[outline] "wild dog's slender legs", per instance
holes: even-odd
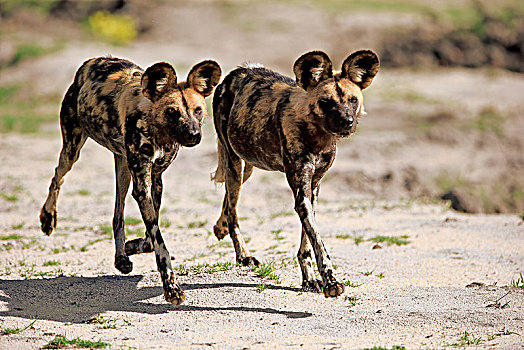
[[[114,215],[113,220],[113,230],[115,242],[115,267],[121,272],[125,274],[130,273],[133,267],[132,263],[126,254],[125,233],[124,213],[125,199],[130,185],[131,177],[125,158],[123,156],[114,154],[115,166],[116,189]]]
[[[295,210],[299,216],[302,223],[303,230],[307,235],[315,253],[318,268],[323,280],[324,295],[327,297],[336,297],[343,293],[344,289],[343,285],[337,281],[333,275],[333,267],[317,228],[313,207],[312,182],[313,173],[315,168],[310,162],[300,162],[301,169],[286,170],[286,176],[295,198]]]
[[[244,177],[242,160],[236,155],[231,152],[228,152],[226,167],[226,190],[224,202],[227,208],[223,209],[223,214],[226,213],[228,229],[230,235],[235,249],[237,262],[245,266],[246,266],[252,263],[256,266],[259,266],[259,261],[255,258],[249,255],[249,253],[239,228],[238,219],[236,208],[238,201],[241,187]]]
[[[217,221],[214,227],[213,226],[215,236],[220,240],[229,234],[227,216],[228,218],[228,198],[227,193],[224,197],[222,208],[221,216]],[[247,181],[251,175],[253,171],[253,166],[244,162],[243,181],[244,184]]]
[[[227,216],[228,218],[228,198],[227,189],[226,192],[224,196],[221,215],[217,221],[213,228],[214,233],[218,240],[220,240],[227,236],[229,234]]]
[[[146,238],[137,238],[126,242],[125,247],[125,251],[128,256],[136,254],[153,252],[153,248],[150,237],[146,235]],[[151,194],[154,208],[157,220],[159,217],[159,212],[161,203],[161,199],[163,190],[162,173],[160,172],[152,172],[152,181]]]
[[[302,229],[301,234],[301,240],[299,250],[297,254],[299,265],[301,269],[302,275],[302,288],[306,291],[310,291],[321,292],[322,281],[317,280],[314,274],[312,263],[312,254],[311,245],[308,237],[303,227]],[[315,215],[319,187],[317,184],[317,187],[313,189],[312,194],[313,199],[312,202],[313,215]]]
[[[85,143],[87,136],[81,128],[76,117],[76,102],[72,93],[72,88],[71,86],[62,103],[60,115],[61,122],[62,142],[62,146],[57,167],[55,168],[55,172],[50,184],[48,196],[41,210],[40,215],[41,229],[46,235],[50,235],[56,226],[57,220],[56,204],[64,176],[70,171],[73,165],[78,159],[81,149]]]
[[[132,170],[133,187],[132,196],[137,202],[144,222],[146,227],[146,236],[152,243],[155,255],[158,270],[161,276],[165,300],[175,305],[181,304],[186,297],[180,287],[176,282],[174,273],[172,269],[170,256],[160,231],[158,223],[158,217],[152,197],[151,188],[147,185],[151,183],[151,164],[141,167],[144,162],[139,162],[131,165],[130,169],[136,169],[137,171]]]

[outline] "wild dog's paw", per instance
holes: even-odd
[[[56,227],[57,219],[57,215],[56,211],[51,212],[51,213],[47,211],[43,206],[40,213],[41,231],[48,236],[49,236]]]
[[[164,297],[166,301],[176,306],[182,304],[185,299],[185,295],[183,291],[177,286],[171,286],[164,289]]]
[[[248,257],[243,257],[237,258],[237,262],[242,265],[244,266],[248,266],[251,264],[252,264],[257,267],[261,264],[260,263],[257,258],[250,256],[246,256]]]
[[[343,293],[344,291],[344,285],[335,280],[331,280],[326,283],[323,290],[325,297],[337,297]]]
[[[125,255],[120,255],[122,256],[117,256],[115,259],[115,266],[120,272],[124,274],[128,274],[132,271],[133,267],[133,263],[130,261],[129,257]]]
[[[322,281],[318,280],[312,280],[308,281],[304,280],[302,283],[302,290],[305,292],[312,292],[321,293],[322,291]]]
[[[214,235],[216,236],[218,240],[221,240],[228,235],[229,235],[229,231],[228,229],[227,222],[224,220],[219,220],[215,226],[213,227]]]

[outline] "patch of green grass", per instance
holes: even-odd
[[[504,137],[504,131],[502,127],[502,123],[505,117],[501,114],[493,107],[484,107],[479,113],[475,119],[474,118],[473,124],[480,132],[485,133],[491,132],[500,137]]]
[[[142,223],[142,220],[140,219],[135,218],[131,217],[126,217],[124,220],[125,225],[137,225]]]
[[[99,239],[89,240],[87,244],[81,247],[80,250],[81,252],[85,252],[88,251],[88,247],[93,245],[104,240],[104,238],[97,238]]]
[[[19,328],[7,328],[0,330],[0,334],[4,335],[17,334],[18,334],[28,329],[34,329],[34,325],[36,321],[37,320],[34,320],[25,327],[21,329]]]
[[[294,214],[294,212],[292,211],[281,211],[283,212],[279,212],[271,214],[271,218],[274,219],[280,217],[284,217],[293,216]]]
[[[177,271],[182,275],[186,275],[190,272],[199,273],[213,273],[221,271],[225,271],[233,269],[237,265],[230,262],[217,262],[219,263],[209,264],[207,263],[188,266],[184,264],[178,265],[174,267],[174,270]]]
[[[171,226],[171,222],[169,220],[165,219],[160,219],[160,224],[159,222],[160,227],[165,228],[169,228]]]
[[[23,227],[25,224],[25,222],[21,222],[20,224],[16,224],[11,226],[13,230],[14,229],[17,230],[23,228]]]
[[[355,296],[345,296],[345,300],[348,301],[351,306],[356,306],[358,302],[359,298]]]
[[[48,0],[44,1],[40,0],[22,0],[24,1],[16,0],[2,0],[2,12],[9,15],[21,9],[25,8],[29,8],[34,9],[41,12],[45,14],[49,13],[53,5],[60,0]]]
[[[43,266],[57,266],[61,264],[59,261],[53,260],[48,260],[50,261],[45,261],[43,264]]]
[[[112,226],[107,225],[103,225],[99,227],[99,231],[102,231],[102,233],[106,234],[111,238],[113,238],[113,230]]]
[[[92,319],[90,323],[98,324],[100,326],[104,329],[116,329],[117,327],[117,319],[104,317],[100,315],[98,315],[98,316]]]
[[[386,277],[384,275],[382,272],[378,274],[377,277],[381,279]]]
[[[31,87],[30,82],[27,82],[22,89],[22,85],[8,85],[0,87],[0,133],[14,132],[29,133],[33,133],[38,131],[41,124],[58,120],[58,116],[55,111],[60,101],[61,96],[57,95],[51,95],[43,96],[38,94]]]
[[[374,270],[370,270],[372,271],[368,271],[360,272],[360,274],[362,274],[364,276],[369,276],[373,274]]]
[[[15,194],[0,193],[0,198],[2,198],[7,201],[12,202],[18,201],[19,199],[17,195]]]
[[[208,222],[208,220],[198,220],[190,222],[187,224],[187,228],[200,228],[205,226]]]
[[[484,343],[484,340],[480,337],[475,337],[471,334],[464,330],[464,334],[459,338],[459,343],[456,345],[460,346],[475,345],[480,345]]]
[[[362,236],[353,235],[347,234],[341,234],[334,236],[339,239],[352,239],[356,245],[358,245],[364,241],[364,237]]]
[[[141,227],[137,227],[132,229],[126,227],[126,235],[134,235],[138,237],[145,237],[145,233],[143,228]]]
[[[28,59],[40,57],[47,54],[55,52],[62,47],[61,45],[57,45],[50,47],[45,47],[40,45],[36,43],[23,43],[16,46],[16,51],[12,58],[8,64],[9,65],[15,65]]]
[[[467,182],[466,180],[459,175],[451,175],[446,172],[443,172],[435,178],[436,183],[440,191],[444,193],[458,187],[462,187],[466,186]]]
[[[371,238],[368,240],[377,243],[385,243],[388,245],[406,245],[410,243],[409,239],[408,241],[409,236],[405,235],[399,236],[388,236],[378,235],[376,236]]]
[[[363,284],[357,284],[350,282],[352,281],[347,280],[345,281],[344,281],[341,283],[345,286],[355,288],[360,286]]]
[[[15,93],[19,91],[19,86],[13,85],[9,85],[7,86],[0,86],[0,105],[1,105],[7,102]]]
[[[65,335],[58,335],[42,348],[44,349],[55,349],[72,347],[79,348],[103,348],[110,347],[110,344],[105,342],[99,341],[101,340],[95,342],[93,341],[80,339],[80,338],[71,339],[67,339]]]
[[[283,240],[286,238],[283,236],[279,234],[283,231],[280,229],[276,230],[273,230],[270,232],[274,234],[274,238],[277,240]]]
[[[512,335],[521,335],[518,333],[507,330],[505,327],[499,331],[493,335],[495,335],[495,336]]]
[[[407,349],[403,346],[399,345],[396,345],[390,348],[387,348],[379,346],[375,346],[371,348],[366,348],[362,350],[405,350]]]
[[[522,273],[520,273],[518,278],[515,280],[512,279],[510,283],[510,286],[524,289],[524,278]]]
[[[278,284],[280,284],[280,275],[276,274],[274,271],[274,263],[270,262],[271,263],[263,263],[258,266],[260,267],[257,267],[253,265],[250,266],[251,271],[254,271],[258,277],[265,278],[267,278],[273,280]]]
[[[85,189],[80,189],[82,190],[77,191],[78,194],[82,196],[89,196],[91,194],[89,190]]]
[[[323,10],[330,13],[342,13],[352,11],[367,11],[375,13],[380,12],[408,13],[425,14],[434,17],[436,15],[430,7],[425,5],[420,2],[407,0],[396,1],[388,0],[354,0],[350,1],[330,0],[313,0],[311,2]]]
[[[261,283],[262,284],[258,284],[256,287],[259,292],[261,292],[267,289],[267,286],[265,284]]]
[[[10,234],[6,236],[0,236],[0,240],[2,241],[13,240],[19,240],[24,238],[26,237],[16,234]]]

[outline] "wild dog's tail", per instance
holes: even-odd
[[[225,182],[225,176],[227,157],[225,146],[220,139],[225,136],[223,134],[223,129],[228,120],[232,102],[232,98],[229,98],[226,83],[230,83],[230,76],[228,75],[222,83],[218,85],[215,89],[213,100],[213,114],[214,124],[217,134],[217,149],[218,163],[216,171],[211,174],[211,180],[217,183],[221,183]]]
[[[221,139],[217,139],[217,149],[218,163],[217,168],[214,173],[211,174],[211,180],[215,182],[216,183],[221,183],[225,182],[225,164],[227,155],[225,153],[226,151],[220,140]]]
[[[218,164],[216,171],[211,174],[211,179],[216,183],[221,183],[226,181],[226,168],[228,161],[228,149],[227,124],[229,120],[234,101],[234,91],[238,91],[240,88],[239,84],[242,76],[247,68],[237,68],[231,72],[224,78],[223,82],[216,87],[213,99],[213,115],[215,128],[218,136],[217,144]],[[248,179],[254,167],[244,162],[243,183]]]

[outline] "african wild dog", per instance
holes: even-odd
[[[60,120],[63,144],[55,174],[51,182],[47,199],[40,212],[41,230],[49,236],[57,224],[56,203],[63,178],[78,158],[81,149],[88,136],[114,153],[116,180],[116,196],[113,223],[116,250],[114,266],[123,273],[131,273],[133,265],[128,256],[140,253],[155,252],[157,266],[163,282],[164,298],[176,306],[184,301],[184,294],[175,280],[171,265],[170,256],[160,232],[158,221],[163,186],[162,174],[175,158],[180,146],[193,147],[201,141],[201,125],[207,113],[204,98],[210,94],[221,77],[221,69],[216,62],[207,60],[195,65],[189,72],[186,82],[177,83],[177,77],[174,68],[166,62],[155,63],[144,71],[132,62],[112,57],[101,57],[88,60],[80,67],[62,102]],[[123,215],[125,200],[131,180],[133,184],[132,196],[137,201],[146,229],[146,237],[125,242],[124,216]]]
[[[315,220],[315,211],[320,181],[334,161],[337,141],[355,132],[359,116],[364,113],[361,90],[369,87],[379,68],[379,60],[375,53],[366,50],[354,52],[343,62],[341,73],[333,75],[331,59],[323,52],[315,51],[304,54],[294,64],[295,81],[263,67],[239,67],[228,74],[222,83],[217,86],[213,102],[214,123],[218,136],[219,164],[214,176],[216,182],[225,182],[226,191],[221,215],[214,227],[214,232],[218,240],[230,234],[234,245],[237,261],[245,265],[252,263],[258,265],[257,259],[250,256],[240,232],[236,208],[241,186],[250,176],[254,167],[272,171],[280,171],[285,173],[295,199],[295,209],[302,223],[301,241],[298,256],[303,278],[302,286],[306,290],[320,291],[322,286],[325,297],[336,297],[343,293],[345,287],[335,279],[330,259],[319,234]],[[323,281],[316,280],[312,266],[311,245],[314,251],[319,271]]]

